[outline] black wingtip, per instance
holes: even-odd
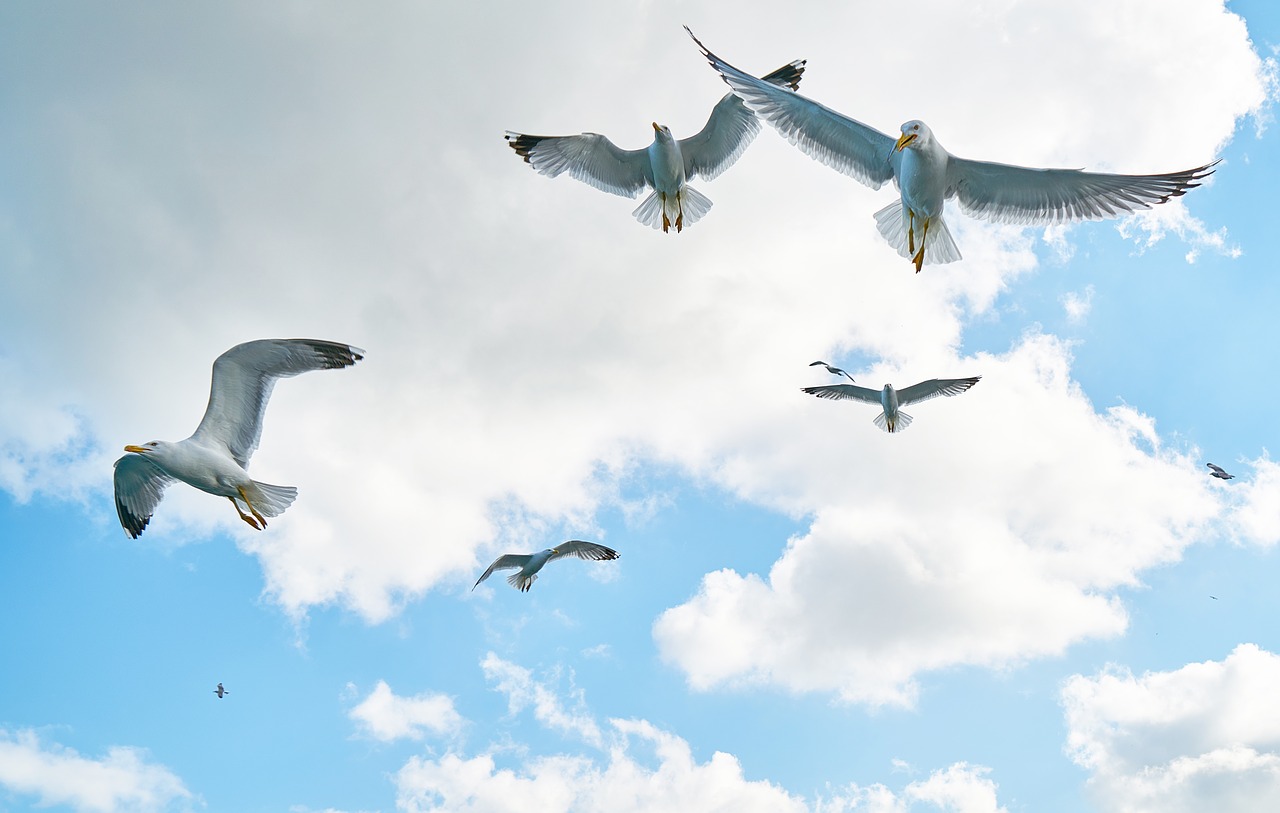
[[[546,136],[538,136],[515,133],[508,131],[504,136],[510,147],[527,163],[531,163],[530,153]]]

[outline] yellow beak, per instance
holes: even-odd
[[[148,450],[140,446],[134,445],[126,445],[123,450],[127,452],[138,453],[146,453]]]
[[[661,126],[656,122],[652,122],[652,125],[655,131],[659,131],[661,130]]]
[[[917,134],[907,134],[903,133],[897,141],[895,145],[895,152],[900,150],[917,138]]]

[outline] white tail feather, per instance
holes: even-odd
[[[650,227],[660,229],[661,223],[662,206],[659,194],[655,191],[645,198],[633,212],[633,216],[643,224]]]
[[[887,242],[904,258],[910,259],[914,256],[909,245],[907,225],[901,198],[874,213],[878,229]],[[931,220],[925,240],[925,249],[924,264],[929,265],[947,264],[963,258],[953,239],[943,218],[939,216]],[[918,222],[915,229],[917,239],[920,235],[921,229]]]
[[[894,426],[891,429],[888,423],[887,417],[882,410],[874,419],[874,424],[884,431],[892,433],[902,431],[909,427],[912,421],[912,416],[902,411],[898,411]]]
[[[508,582],[512,587],[522,591],[527,591],[537,579],[537,575],[535,574],[528,577],[524,577],[522,572],[518,572],[506,578]]]
[[[664,212],[671,229],[675,229],[678,220],[682,227],[689,226],[701,219],[713,205],[711,200],[690,186],[685,186],[677,197],[669,197],[664,201],[657,191],[651,192],[632,213],[635,218],[643,224],[656,229],[662,229]],[[683,208],[683,220],[679,219]]]
[[[245,490],[253,503],[253,507],[261,514],[266,517],[275,517],[280,515],[293,503],[298,493],[295,487],[279,486],[253,481],[250,488]]]

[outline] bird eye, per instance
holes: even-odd
[[[917,124],[918,125],[913,125],[913,131],[918,131],[919,129],[919,125]]]

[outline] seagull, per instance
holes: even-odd
[[[535,171],[554,178],[567,170],[572,177],[604,191],[632,198],[648,187],[654,190],[632,213],[641,223],[668,232],[672,224],[678,233],[704,216],[713,202],[686,182],[698,178],[713,180],[734,163],[760,131],[760,122],[733,93],[726,94],[715,106],[705,127],[691,138],[675,139],[667,126],[653,122],[654,142],[645,149],[623,151],[602,135],[591,133],[562,137],[530,135],[507,131],[504,139]],[[796,60],[764,76],[761,81],[791,93],[799,86],[806,60]]]
[[[842,369],[829,364],[823,361],[814,361],[807,366],[822,366],[826,368],[828,372],[834,375],[845,375],[851,382],[856,381],[852,376]]]
[[[844,384],[801,388],[802,391],[820,398],[857,400],[881,406],[883,411],[873,420],[876,425],[889,433],[904,430],[911,424],[912,418],[909,414],[899,411],[900,407],[907,406],[939,396],[954,396],[966,391],[978,382],[981,376],[959,379],[932,379],[898,390],[887,383],[881,391],[849,384]]]
[[[138,538],[148,524],[167,487],[178,480],[215,495],[228,497],[242,520],[258,531],[266,527],[266,517],[275,517],[285,511],[296,497],[297,488],[272,485],[252,480],[246,472],[249,459],[259,444],[265,407],[277,379],[315,370],[349,367],[362,359],[365,351],[345,344],[313,339],[264,339],[239,344],[221,355],[214,361],[210,398],[202,421],[190,438],[175,442],[157,441],[123,447],[127,454],[114,463],[115,501],[121,524],[131,538]]]
[[[229,691],[225,690],[222,683],[219,682],[216,689],[212,691],[214,692],[220,700],[222,698],[227,694],[229,694]]]
[[[1210,476],[1224,480],[1234,479],[1234,475],[1228,473],[1220,467],[1212,463],[1205,463],[1211,469]]]
[[[600,561],[613,560],[619,558],[618,552],[608,547],[598,544],[579,540],[570,540],[556,547],[532,554],[504,554],[493,562],[473,586],[473,590],[496,570],[518,569],[520,571],[506,578],[509,584],[522,592],[527,592],[537,578],[537,574],[546,563],[563,558],[576,556],[581,559]]]
[[[875,189],[891,179],[900,192],[900,198],[874,214],[880,233],[901,256],[910,259],[919,273],[924,263],[943,264],[962,259],[943,218],[944,200],[955,197],[965,214],[994,222],[1019,225],[1042,225],[1108,218],[1161,203],[1182,195],[1212,173],[1217,161],[1192,169],[1155,175],[1124,175],[1086,172],[1076,169],[1037,169],[960,158],[947,153],[924,122],[915,119],[902,124],[896,139],[794,92],[782,91],[739,70],[709,51],[686,27],[705,57],[748,108],[812,158]]]

